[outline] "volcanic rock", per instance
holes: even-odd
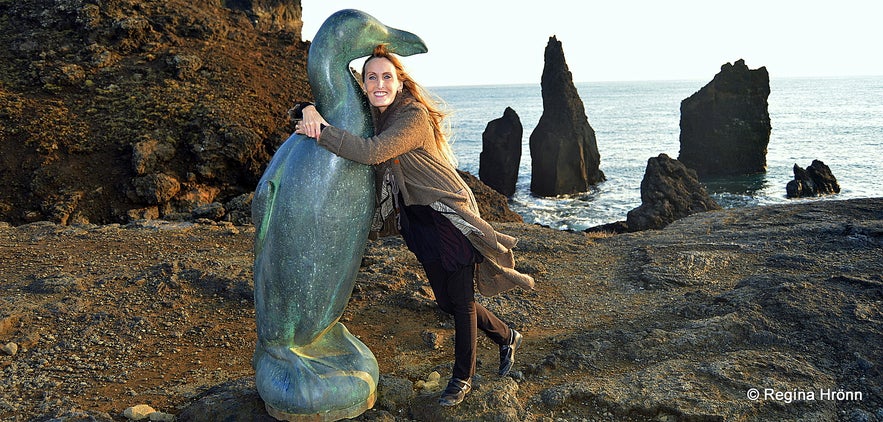
[[[483,144],[479,162],[479,179],[498,192],[508,197],[514,196],[522,151],[522,140],[523,128],[518,114],[511,108],[507,106],[501,118],[490,121],[482,135]]]
[[[770,94],[769,75],[765,67],[751,71],[741,59],[732,64],[724,64],[713,80],[691,96],[681,102],[680,137],[680,152],[678,158],[684,165],[695,170],[700,178],[707,176],[748,174],[765,172],[767,146],[770,139],[771,126],[767,100]]]
[[[305,68],[308,44],[300,40],[301,4],[295,0],[269,0],[210,2],[196,6],[186,1],[141,2],[132,0],[86,1],[37,0],[26,2],[0,2],[0,44],[9,47],[0,49],[0,169],[4,182],[0,187],[0,220],[20,224],[47,219],[63,225],[88,222],[98,224],[125,223],[139,217],[166,218],[189,213],[193,208],[191,185],[215,193],[217,202],[224,203],[254,189],[271,155],[293,130],[285,111],[298,101],[311,99]]]
[[[883,247],[883,198],[844,200],[809,201],[695,213],[657,230],[598,237],[522,223],[497,223],[501,231],[519,239],[516,265],[538,279],[535,291],[516,290],[475,300],[525,335],[512,373],[503,379],[496,376],[499,348],[482,336],[478,343],[474,389],[460,406],[446,410],[437,405],[440,389],[451,373],[454,331],[452,318],[438,309],[419,263],[399,237],[369,240],[353,294],[341,321],[373,351],[382,370],[376,406],[355,421],[461,420],[466,421],[587,420],[646,421],[709,420],[874,420],[882,414],[883,356],[881,314]],[[141,221],[128,224],[62,226],[49,222],[0,226],[0,304],[0,344],[17,343],[16,355],[0,352],[0,420],[54,421],[121,420],[124,408],[142,403],[186,421],[270,420],[254,387],[251,360],[255,345],[253,283],[255,226],[233,226],[205,220],[193,223]],[[752,389],[784,393],[815,391],[815,400],[746,399]],[[424,329],[446,338],[437,350],[422,339]],[[32,287],[34,281],[56,274],[70,279]],[[820,395],[841,392],[850,400],[821,399]]]
[[[295,34],[296,38],[301,38],[301,32],[303,24],[302,19],[302,9],[300,0],[223,0],[224,6],[236,10],[243,10],[258,30],[266,31],[289,31]]]
[[[829,167],[819,160],[813,160],[810,166],[805,169],[795,164],[793,168],[794,176],[794,180],[788,182],[786,186],[787,197],[791,198],[808,197],[840,193],[840,188],[838,182],[832,173]]]
[[[665,154],[661,154],[657,157],[650,158],[641,185],[641,193],[642,205],[628,212],[626,223],[630,231],[637,231],[651,229],[660,229],[678,219],[694,213],[718,209],[722,209],[708,194],[697,178],[695,171],[689,169],[677,160],[673,160]]]
[[[535,195],[546,196],[584,192],[593,185],[605,180],[603,172],[599,169],[600,157],[593,128],[589,124],[583,103],[573,82],[572,75],[566,63],[561,42],[551,36],[545,50],[545,64],[541,80],[543,103],[543,113],[529,140],[532,166],[531,190]]]
[[[140,176],[146,175],[155,171],[159,166],[168,162],[174,155],[176,149],[172,145],[144,136],[142,140],[133,145],[132,160],[132,167],[136,174]]]

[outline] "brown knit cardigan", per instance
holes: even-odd
[[[517,243],[516,238],[498,232],[481,217],[472,191],[436,147],[428,113],[425,107],[405,91],[398,94],[394,102],[381,114],[372,106],[376,136],[363,138],[333,126],[324,127],[317,144],[340,156],[361,163],[375,166],[378,176],[390,171],[394,177],[406,205],[429,205],[439,202],[455,211],[457,215],[475,229],[465,235],[485,259],[477,266],[476,279],[479,292],[483,295],[490,296],[518,287],[529,289],[534,287],[534,278],[514,270],[515,262],[512,249]]]

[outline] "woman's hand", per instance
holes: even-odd
[[[295,127],[295,133],[318,139],[322,128],[329,125],[313,105],[305,106],[302,111],[303,118]]]

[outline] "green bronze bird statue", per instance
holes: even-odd
[[[379,371],[376,359],[368,347],[349,332],[339,320],[350,297],[366,244],[374,209],[374,177],[372,168],[337,156],[316,144],[315,140],[294,133],[275,153],[257,186],[252,205],[252,217],[256,227],[254,275],[257,341],[253,359],[256,387],[270,414],[280,420],[336,420],[355,417],[372,407],[375,400]],[[321,26],[309,49],[308,74],[317,108],[330,124],[365,137],[374,135],[368,102],[349,68],[351,61],[371,54],[375,46],[386,43],[390,51],[403,56],[427,52],[425,44],[415,34],[387,27],[365,12],[349,9],[334,13]]]

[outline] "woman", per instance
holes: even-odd
[[[475,372],[477,330],[481,330],[500,347],[499,376],[506,376],[514,364],[514,355],[523,340],[521,335],[475,301],[473,280],[477,279],[480,293],[490,295],[515,287],[532,288],[534,283],[531,277],[515,271],[512,250],[516,242],[514,238],[497,232],[481,218],[473,194],[456,171],[455,160],[443,128],[444,115],[428,98],[422,87],[410,78],[397,57],[389,53],[384,45],[379,45],[362,66],[363,87],[370,103],[374,121],[375,137],[363,138],[328,124],[311,103],[300,103],[293,112],[303,118],[294,132],[316,138],[319,145],[344,158],[374,166],[378,177],[378,214],[373,229],[378,230],[394,225],[423,266],[439,307],[445,312],[453,315],[455,322],[455,362],[452,377],[438,402],[445,407],[459,404],[471,389],[471,379]]]

